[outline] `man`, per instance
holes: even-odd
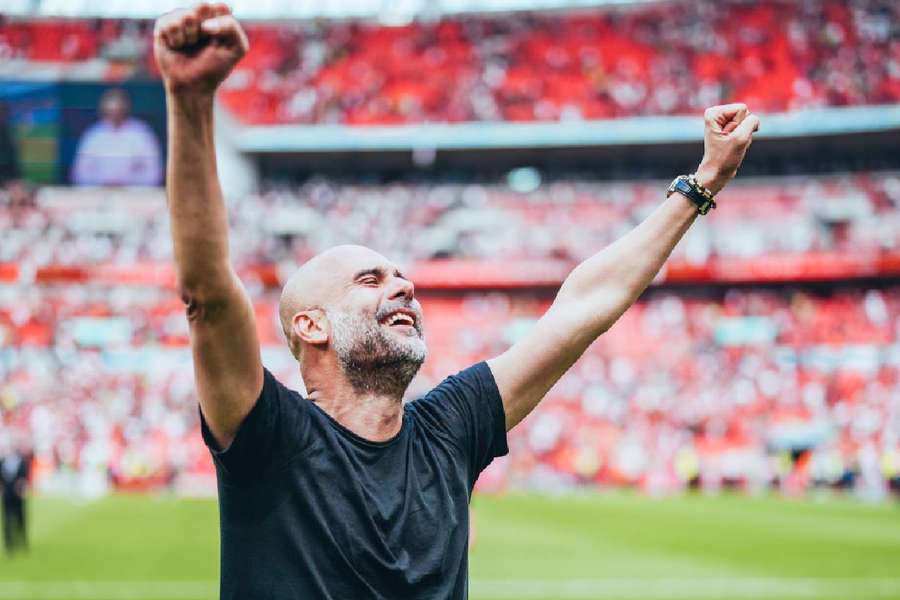
[[[0,188],[4,187],[8,182],[14,182],[20,179],[21,175],[17,146],[13,137],[9,120],[9,111],[6,104],[0,100]]]
[[[0,451],[0,490],[2,490],[2,511],[4,550],[8,556],[18,551],[28,551],[25,498],[30,468],[31,456],[26,450],[24,443],[20,443],[18,448],[12,448],[7,452]]]
[[[166,86],[170,137],[167,185],[179,289],[187,308],[204,437],[216,461],[221,523],[221,597],[226,598],[404,598],[466,598],[467,590],[468,501],[477,475],[493,458],[507,453],[506,432],[522,420],[569,367],[638,298],[707,201],[697,184],[684,180],[650,217],[621,239],[575,268],[564,282],[553,305],[524,338],[501,355],[451,376],[422,398],[404,405],[401,397],[426,355],[422,315],[412,284],[388,259],[365,247],[341,246],[324,252],[305,264],[285,285],[280,302],[281,323],[309,394],[305,398],[281,385],[261,364],[253,307],[228,260],[227,218],[217,178],[213,139],[213,94],[247,49],[246,37],[226,6],[204,4],[161,17],[155,27],[155,52]],[[714,193],[735,175],[759,121],[745,106],[735,104],[706,111],[706,149],[696,179]]]
[[[21,207],[29,203],[30,198],[29,189],[22,177],[18,148],[13,135],[8,106],[0,100],[0,193],[6,193],[8,207]]]
[[[124,89],[113,88],[106,91],[101,98],[99,105],[100,120],[85,131],[79,142],[70,178],[75,185],[92,186],[158,186],[162,176],[162,168],[159,144],[152,130],[145,122],[130,116],[130,101]]]

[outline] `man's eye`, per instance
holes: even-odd
[[[363,279],[362,278],[361,283],[364,285],[376,285],[378,284],[378,280],[376,278],[372,277],[367,277]]]

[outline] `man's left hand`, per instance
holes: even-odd
[[[710,190],[713,194],[717,194],[735,175],[752,141],[752,134],[759,129],[760,119],[754,114],[750,113],[746,105],[741,103],[710,107],[705,112],[704,155],[696,174],[699,182]]]

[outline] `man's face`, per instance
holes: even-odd
[[[339,302],[324,309],[331,326],[331,342],[340,363],[354,384],[358,383],[369,389],[389,393],[403,393],[426,357],[427,350],[424,338],[421,306],[414,296],[414,286],[393,265],[383,264],[361,269],[353,273],[352,279],[345,285]]]
[[[113,91],[108,93],[101,99],[100,111],[103,118],[116,126],[120,125],[124,122],[128,115],[129,108],[127,99],[123,94]]]

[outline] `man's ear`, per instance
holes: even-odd
[[[297,312],[293,317],[292,322],[292,332],[301,340],[307,343],[316,345],[325,343],[329,340],[330,328],[325,313],[322,309],[315,308]]]

